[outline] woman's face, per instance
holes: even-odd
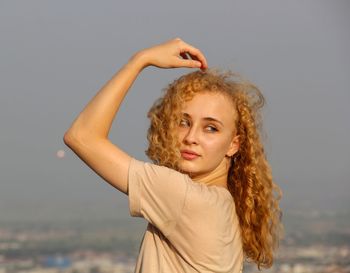
[[[236,114],[233,103],[228,97],[220,93],[201,92],[197,94],[189,101],[185,103],[182,109],[182,118],[178,128],[178,133],[180,144],[181,160],[180,158],[179,167],[181,171],[188,174],[193,178],[207,174],[214,170],[225,159],[225,155],[231,156],[236,153],[239,147],[239,137],[235,136],[236,130],[235,126]]]

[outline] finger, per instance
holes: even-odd
[[[198,57],[189,53],[186,54],[190,55],[190,58],[194,60],[199,61],[201,64],[200,69],[204,71],[207,67],[207,65],[206,65],[200,61]]]
[[[200,62],[196,56],[192,56],[190,53],[184,52],[182,53],[180,53],[180,55],[183,59],[187,60],[191,60],[192,59],[196,61],[197,62],[182,62],[182,66],[191,67],[196,67],[194,68],[202,67],[202,63]]]
[[[185,53],[189,56],[191,57],[189,58],[200,61],[197,56],[194,55],[190,53]]]
[[[201,62],[203,67],[206,68],[208,67],[208,65],[205,57],[203,53],[198,49],[188,44],[184,43],[185,44],[182,50],[181,49],[181,53],[186,52],[192,57],[190,58],[197,60]]]
[[[206,69],[208,67],[206,59],[202,53],[198,49],[194,48],[193,51],[189,51],[188,54],[193,60],[197,60],[197,61],[201,62],[202,65],[201,66],[202,69]]]
[[[189,53],[190,56],[191,54],[191,58],[198,60],[202,63],[201,69],[206,69],[208,66],[206,59],[204,55],[200,50],[189,44],[185,42],[179,38],[176,38],[175,41],[180,44],[180,54],[183,53]]]
[[[176,62],[176,66],[181,67],[198,68],[202,67],[202,63],[200,61],[189,59],[183,59],[177,58]]]

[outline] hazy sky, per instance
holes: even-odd
[[[267,101],[264,111],[265,145],[275,180],[283,190],[282,208],[295,209],[350,209],[350,107],[350,2],[317,0],[309,1],[258,1],[178,1],[41,1],[0,1],[0,119],[1,123],[0,146],[0,219],[30,219],[96,217],[128,217],[127,197],[109,185],[84,164],[63,142],[64,133],[79,113],[105,82],[137,51],[172,38],[179,37],[201,49],[211,67],[228,68],[243,75],[260,87]],[[150,67],[143,71],[129,92],[111,130],[110,139],[139,160],[145,160],[147,120],[146,112],[167,84],[190,69],[165,70]],[[57,150],[65,150],[65,157],[60,159],[56,155]]]

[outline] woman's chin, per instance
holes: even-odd
[[[181,162],[180,160],[179,166],[179,170],[180,168],[181,172],[188,174],[192,173],[192,172],[196,171],[194,167],[189,165],[192,165],[188,163],[190,162],[187,162],[183,160]]]
[[[182,167],[184,168],[180,168],[180,172],[184,174],[187,174],[190,178],[194,178],[195,177],[200,173],[197,172],[199,171],[193,168],[188,168]]]
[[[179,168],[180,172],[186,174],[190,176],[193,174],[194,170],[192,168],[188,168],[188,166],[184,166],[181,164],[180,163]]]

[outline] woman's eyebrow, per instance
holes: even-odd
[[[223,127],[223,123],[217,119],[210,117],[206,117],[202,119],[209,121],[217,122],[221,124]]]
[[[211,121],[219,123],[223,126],[224,126],[222,122],[219,120],[212,117],[204,117],[203,119],[207,121]],[[183,117],[184,116],[188,118],[191,118],[191,116],[187,113],[183,113]]]

